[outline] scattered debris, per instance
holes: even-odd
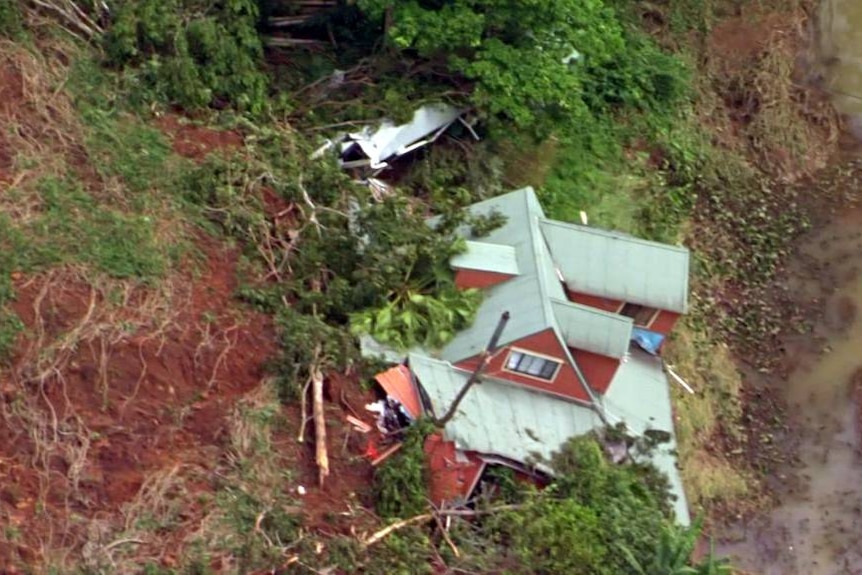
[[[354,428],[362,433],[367,433],[371,431],[372,427],[366,423],[359,419],[351,415],[346,416],[346,421],[351,424]]]
[[[669,375],[687,391],[691,394],[695,394],[695,391],[677,374],[673,370],[670,365],[665,365],[666,370]]]
[[[428,104],[416,110],[411,121],[405,124],[397,125],[391,120],[384,118],[376,128],[366,127],[360,132],[343,135],[333,140],[329,140],[312,154],[311,158],[319,158],[340,144],[340,164],[344,169],[361,168],[370,168],[375,175],[389,166],[389,161],[434,142],[455,122],[460,122],[468,129],[475,139],[479,139],[472,127],[463,117],[465,112],[446,104]],[[374,185],[368,180],[368,185]]]
[[[391,434],[399,432],[409,426],[413,420],[411,416],[399,401],[391,397],[388,397],[384,400],[380,400],[374,403],[366,405],[367,410],[378,414],[377,421],[377,426],[379,431],[384,434]]]
[[[379,202],[393,193],[393,188],[383,181],[376,178],[370,177],[359,182],[360,183],[367,186],[371,192],[375,200]]]
[[[654,331],[637,327],[633,327],[631,335],[631,340],[642,349],[653,356],[658,355],[660,349],[665,339],[665,335]]]
[[[392,445],[382,452],[377,455],[371,462],[372,467],[376,467],[390,457],[395,453],[400,450],[403,444],[399,442]]]

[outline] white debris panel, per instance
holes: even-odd
[[[362,131],[345,135],[327,143],[313,153],[312,158],[319,157],[340,143],[340,163],[343,168],[353,168],[368,167],[375,171],[388,167],[388,161],[434,142],[455,122],[460,121],[476,137],[471,127],[462,119],[465,111],[446,104],[438,103],[423,106],[416,110],[411,121],[405,124],[397,125],[391,120],[384,118],[377,127],[366,127]]]

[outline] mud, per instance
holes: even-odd
[[[860,374],[862,367],[862,324],[858,313],[862,300],[862,210],[848,206],[845,214],[819,230],[802,238],[799,251],[788,273],[788,285],[799,301],[807,301],[818,313],[812,332],[788,338],[785,343],[787,357],[792,367],[786,380],[769,382],[779,389],[788,405],[791,435],[787,451],[795,452],[786,465],[770,479],[778,504],[768,515],[745,525],[736,526],[736,532],[726,538],[719,551],[734,557],[735,564],[748,572],[764,575],[841,575],[862,572],[862,437],[859,424]]]
[[[851,119],[850,127],[858,136],[862,137],[862,111],[862,4],[856,0],[823,0],[818,13],[817,44],[821,65],[821,75],[826,89],[832,94],[835,105],[841,112],[856,117]]]

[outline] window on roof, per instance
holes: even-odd
[[[518,350],[512,350],[509,355],[505,366],[507,370],[514,372],[549,381],[554,379],[561,364],[561,362],[552,359],[534,355]]]
[[[652,308],[636,304],[626,303],[623,307],[620,314],[632,318],[635,325],[643,327],[649,327],[659,310]]]

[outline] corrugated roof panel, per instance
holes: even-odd
[[[531,188],[525,188],[474,204],[467,208],[472,215],[488,215],[495,212],[507,217],[505,223],[481,239],[482,243],[509,247],[514,250],[519,275],[483,291],[484,296],[476,317],[471,327],[458,333],[454,339],[441,350],[440,356],[448,361],[455,362],[475,356],[483,351],[503,312],[508,310],[511,316],[500,343],[504,345],[550,328],[547,297],[537,272],[536,243],[532,233],[543,214]]]
[[[583,350],[618,359],[624,357],[628,351],[633,327],[633,320],[627,317],[602,311],[591,307],[555,299],[551,301],[552,308],[557,324],[566,343],[569,347]]]
[[[661,359],[650,355],[640,350],[632,349],[629,359],[621,365],[609,389],[603,398],[603,404],[609,417],[618,421],[624,421],[634,434],[641,435],[648,429],[660,430],[670,433],[673,439],[670,443],[659,446],[650,460],[669,477],[673,493],[678,498],[674,505],[677,519],[681,524],[688,524],[690,520],[686,499],[679,472],[676,466],[674,427],[669,385]]]
[[[372,132],[368,130],[350,135],[351,140],[355,142],[372,162],[373,167],[395,155],[402,154],[412,144],[451,124],[461,115],[461,111],[446,104],[438,103],[424,106],[416,110],[410,122],[406,124],[396,125],[390,120],[386,119],[382,121],[378,128]]]
[[[535,452],[548,459],[568,439],[602,427],[602,422],[594,411],[581,405],[523,387],[492,379],[487,379],[472,388],[462,403],[457,414],[446,427],[445,435],[460,448],[506,457],[523,463]],[[640,435],[650,428],[674,433],[668,383],[663,371],[661,360],[638,350],[632,350],[630,358],[621,367],[602,403],[613,421],[625,421],[633,434]],[[445,362],[418,355],[410,355],[410,364],[438,414],[445,412],[470,374]],[[678,498],[674,506],[678,522],[685,524],[690,522],[685,495],[676,462],[674,440],[657,448],[650,460],[669,478],[673,494]]]
[[[450,263],[453,268],[471,269],[513,275],[518,275],[519,271],[515,247],[512,246],[482,242],[467,241],[467,249],[464,253],[454,256]]]
[[[472,388],[462,403],[457,414],[446,427],[446,436],[460,447],[482,453],[498,455],[519,461],[525,461],[535,452],[548,459],[569,438],[587,433],[601,423],[595,412],[589,408],[546,394],[496,380],[487,379]],[[470,376],[466,371],[456,369],[446,362],[420,356],[410,355],[410,364],[422,386],[426,391],[437,413],[443,413]]]
[[[564,276],[570,290],[682,313],[687,311],[689,261],[689,251],[685,248],[639,239],[623,234],[600,229],[542,219],[540,227],[556,263]]]
[[[414,419],[419,417],[423,412],[418,392],[413,383],[410,371],[405,365],[398,365],[382,373],[378,373],[375,377],[376,381],[380,384],[389,396],[399,401]]]

